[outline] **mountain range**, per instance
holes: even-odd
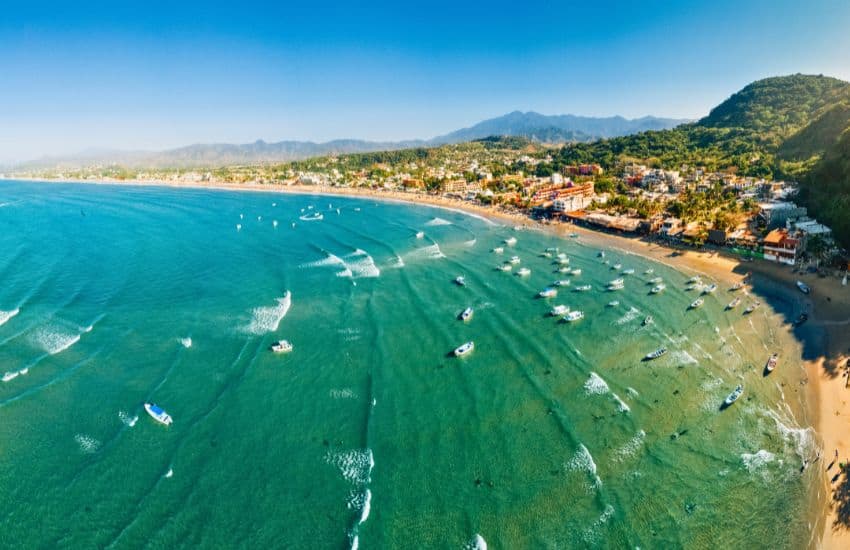
[[[635,119],[627,119],[621,116],[605,117],[588,117],[572,115],[544,115],[534,112],[515,111],[435,138],[390,142],[379,142],[351,139],[342,139],[321,143],[306,141],[283,141],[270,143],[260,140],[247,144],[198,144],[162,151],[119,151],[101,150],[60,157],[47,157],[15,165],[14,169],[77,168],[83,166],[114,164],[130,167],[162,168],[167,167],[202,167],[280,162],[284,162],[332,154],[382,151],[460,143],[493,136],[514,136],[527,138],[533,141],[557,144],[572,142],[582,142],[627,135],[639,132],[671,128],[689,121],[648,116]]]

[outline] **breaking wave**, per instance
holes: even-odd
[[[277,330],[280,322],[284,318],[291,306],[291,292],[287,291],[283,297],[277,299],[277,305],[270,307],[261,307],[255,308],[252,312],[253,317],[247,328],[248,332],[259,335]]]
[[[424,224],[426,227],[443,226],[448,225],[452,225],[452,222],[438,217],[436,217],[429,221]]]
[[[4,324],[13,317],[14,317],[21,311],[18,307],[13,310],[7,311],[0,311],[0,327]]]

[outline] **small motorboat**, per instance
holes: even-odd
[[[523,277],[527,276],[531,274],[531,270],[528,268],[522,268],[517,271],[516,275],[522,277]]]
[[[663,282],[663,281],[662,277],[656,277],[654,278],[649,280],[648,282],[652,284],[659,284]]]
[[[416,237],[417,239],[421,239],[424,238],[425,234],[423,231],[420,231],[416,233]]]
[[[649,275],[654,273],[654,269],[651,268],[644,271],[644,273],[645,275]]]
[[[642,322],[642,326],[648,326],[648,325],[653,323],[654,321],[653,317],[650,315],[651,316],[647,316]]]
[[[566,314],[562,319],[566,322],[574,322],[580,320],[584,318],[584,313],[581,311],[572,311]]]
[[[736,297],[736,298],[732,300],[728,305],[727,303],[726,309],[729,310],[733,309],[738,306],[741,302],[742,301],[740,297]]]
[[[569,286],[571,283],[571,281],[567,279],[563,280],[557,280],[553,282],[554,286]]]
[[[313,213],[306,214],[299,217],[300,220],[305,221],[316,221],[323,220],[324,215],[320,212],[311,212]]]
[[[622,268],[622,264],[618,263],[616,264],[615,264],[610,268],[613,270],[619,270]]]
[[[724,406],[728,407],[738,400],[744,391],[743,386],[739,384],[735,389],[724,401]]]
[[[778,359],[779,357],[777,353],[773,353],[769,358],[765,366],[765,370],[766,374],[771,373],[776,367],[778,363]]]
[[[551,252],[544,252],[540,254],[540,257],[547,258],[552,258],[552,256]]]
[[[616,291],[623,290],[624,288],[624,283],[612,284],[609,283],[607,287],[608,292],[609,291]]]
[[[591,285],[581,285],[574,288],[574,291],[579,292],[584,292],[589,291],[592,289]]]
[[[695,309],[701,307],[704,303],[704,299],[702,298],[698,298],[689,305],[689,309]]]
[[[569,273],[574,276],[578,276],[581,275],[582,271],[582,270],[578,268],[571,269]]]
[[[667,353],[667,348],[662,347],[654,351],[645,355],[644,360],[648,361],[656,359],[662,356]]]
[[[708,294],[713,293],[717,290],[717,286],[716,284],[712,284],[707,287],[703,289],[702,293],[704,294]]]
[[[460,286],[464,286],[466,285],[465,278],[462,276],[457,276],[454,281],[456,285]]]
[[[570,259],[566,257],[558,257],[554,262],[555,264],[564,265],[569,265],[570,261]]]
[[[801,292],[805,294],[809,294],[811,292],[811,288],[806,284],[801,281],[796,281],[796,285],[797,287]]]
[[[171,425],[173,421],[170,415],[160,407],[158,405],[151,403],[145,403],[144,406],[145,409],[150,416],[158,422],[165,425]]]
[[[618,278],[613,280],[608,283],[609,286],[621,286],[625,283],[623,278]]]
[[[563,305],[556,305],[550,310],[549,315],[555,317],[566,315],[570,310],[569,306]]]
[[[618,300],[613,300],[615,301],[612,301],[607,304],[607,307],[618,307],[620,303]]]
[[[548,287],[538,293],[538,297],[543,298],[551,298],[557,296],[558,291],[554,288]]]
[[[505,245],[511,246],[515,245],[517,243],[517,239],[514,237],[509,237],[503,241]]]
[[[570,267],[566,266],[563,266],[555,270],[555,272],[563,274],[568,274],[572,271]]]
[[[664,284],[659,284],[655,286],[650,290],[651,295],[652,294],[658,294],[662,292],[667,288]]]
[[[474,312],[473,308],[469,307],[467,307],[467,308],[463,310],[459,316],[459,319],[465,322],[470,320],[473,316]]]
[[[621,272],[624,275],[631,275],[635,273],[635,269],[631,268],[627,269],[626,269]]]
[[[604,258],[605,256],[605,252],[603,251],[599,251],[597,255],[600,258]]]
[[[508,264],[507,262],[495,268],[501,271],[507,272],[511,271],[513,266],[509,263]]]
[[[744,314],[749,314],[751,313],[760,306],[760,302],[756,301],[748,306],[744,311]]]
[[[273,343],[270,347],[271,351],[278,353],[287,353],[292,351],[293,345],[289,341],[285,340],[280,340]]]
[[[574,238],[574,239],[579,237],[579,234],[575,233],[571,233],[569,236],[571,237],[569,238]]]
[[[4,382],[8,382],[12,380],[18,376],[20,372],[16,371],[12,371],[14,372],[6,372],[2,378],[3,383]]]
[[[731,291],[736,291],[742,289],[744,285],[744,283],[739,281],[740,282],[737,282],[731,287],[730,288]]]
[[[700,275],[696,275],[692,277],[685,283],[689,284],[693,284],[700,283],[701,281],[701,277]]]
[[[474,342],[470,341],[463,344],[454,350],[453,354],[457,357],[461,357],[470,354],[474,349]]]
[[[492,250],[493,253],[500,254],[504,253],[504,248],[502,247],[497,247]]]
[[[521,259],[517,256],[513,256],[509,259],[509,263],[515,265],[520,263],[521,261]]]

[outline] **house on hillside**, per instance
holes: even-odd
[[[790,265],[795,265],[800,249],[800,240],[792,236],[787,229],[776,229],[769,232],[763,241],[764,259]]]

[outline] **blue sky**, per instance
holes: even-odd
[[[850,80],[850,4],[845,0],[596,1],[592,2],[550,1],[308,2],[134,2],[29,2],[4,5],[0,23],[0,162],[97,148],[158,149],[194,143],[294,139],[325,140],[344,137],[384,140],[431,137],[518,109],[553,114],[698,117],[752,80],[777,74],[820,73]]]

